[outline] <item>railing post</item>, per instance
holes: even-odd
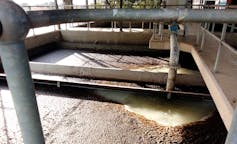
[[[217,72],[218,67],[221,53],[222,46],[223,46],[222,42],[224,41],[226,34],[227,26],[226,22],[225,24],[223,24],[222,32],[220,41],[219,42],[219,46],[217,52],[216,58],[213,70],[215,71],[213,72]]]
[[[157,38],[157,23],[154,22],[153,25],[153,36],[156,41]]]
[[[211,32],[214,33],[215,29],[215,23],[212,23],[212,27]]]
[[[29,22],[27,17],[23,9],[22,9],[12,1],[4,0],[0,0],[0,22],[3,31],[0,34],[0,54],[2,62],[3,67],[6,75],[8,86],[11,92],[12,97],[17,117],[21,131],[24,144],[44,144],[44,138],[43,134],[35,95],[34,86],[32,81],[27,52],[24,44],[24,40],[29,30]]]
[[[205,42],[206,33],[205,30],[207,27],[207,23],[204,24],[204,29],[202,31],[202,38],[201,45],[200,49],[203,50]]]
[[[161,21],[159,24],[159,31],[158,35],[159,35],[161,40],[163,40],[163,33],[164,25]]]
[[[202,29],[201,28],[201,23],[199,23],[198,26],[198,31],[196,40],[196,44],[199,45],[200,39],[200,34]]]
[[[151,22],[149,22],[149,31],[151,31]]]
[[[236,137],[237,133],[237,109],[235,109],[232,120],[229,132],[228,133],[225,144],[236,144],[237,142],[237,135]]]

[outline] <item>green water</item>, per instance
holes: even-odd
[[[176,126],[186,124],[204,119],[206,117],[212,113],[215,109],[214,103],[210,100],[195,99],[185,98],[173,98],[169,102],[164,95],[160,94],[143,94],[131,92],[127,92],[104,90],[97,90],[96,93],[101,96],[109,100],[123,104],[126,109],[131,112],[141,115],[150,120],[153,120],[159,124],[165,126]]]

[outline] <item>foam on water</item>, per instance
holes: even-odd
[[[165,126],[176,126],[186,124],[197,121],[201,120],[211,114],[215,109],[214,103],[212,101],[208,100],[199,100],[175,98],[172,98],[172,100],[168,101],[164,95],[163,96],[158,94],[157,95],[141,94],[131,92],[127,92],[103,90],[97,90],[96,93],[101,96],[109,100],[111,100],[125,105],[125,108],[129,111],[141,115],[150,120],[153,120],[159,124]]]

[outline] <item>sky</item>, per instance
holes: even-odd
[[[30,5],[41,5],[47,2],[54,2],[54,0],[12,0],[15,2],[19,4],[26,3]],[[85,0],[75,0],[72,2],[76,5],[85,5]],[[89,4],[93,3],[93,0],[88,0]],[[58,0],[58,4],[61,4],[62,2],[62,0]]]

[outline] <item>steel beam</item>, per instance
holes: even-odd
[[[147,22],[151,21],[158,22],[171,22],[175,21],[179,23],[186,22],[194,22],[198,23],[203,22],[228,23],[237,23],[237,10],[231,9],[224,10],[208,9],[197,10],[195,9],[77,9],[75,10],[59,10],[37,11],[31,11],[27,12],[27,14],[31,24],[31,28],[58,24],[63,23],[81,22],[90,21],[142,21]]]

